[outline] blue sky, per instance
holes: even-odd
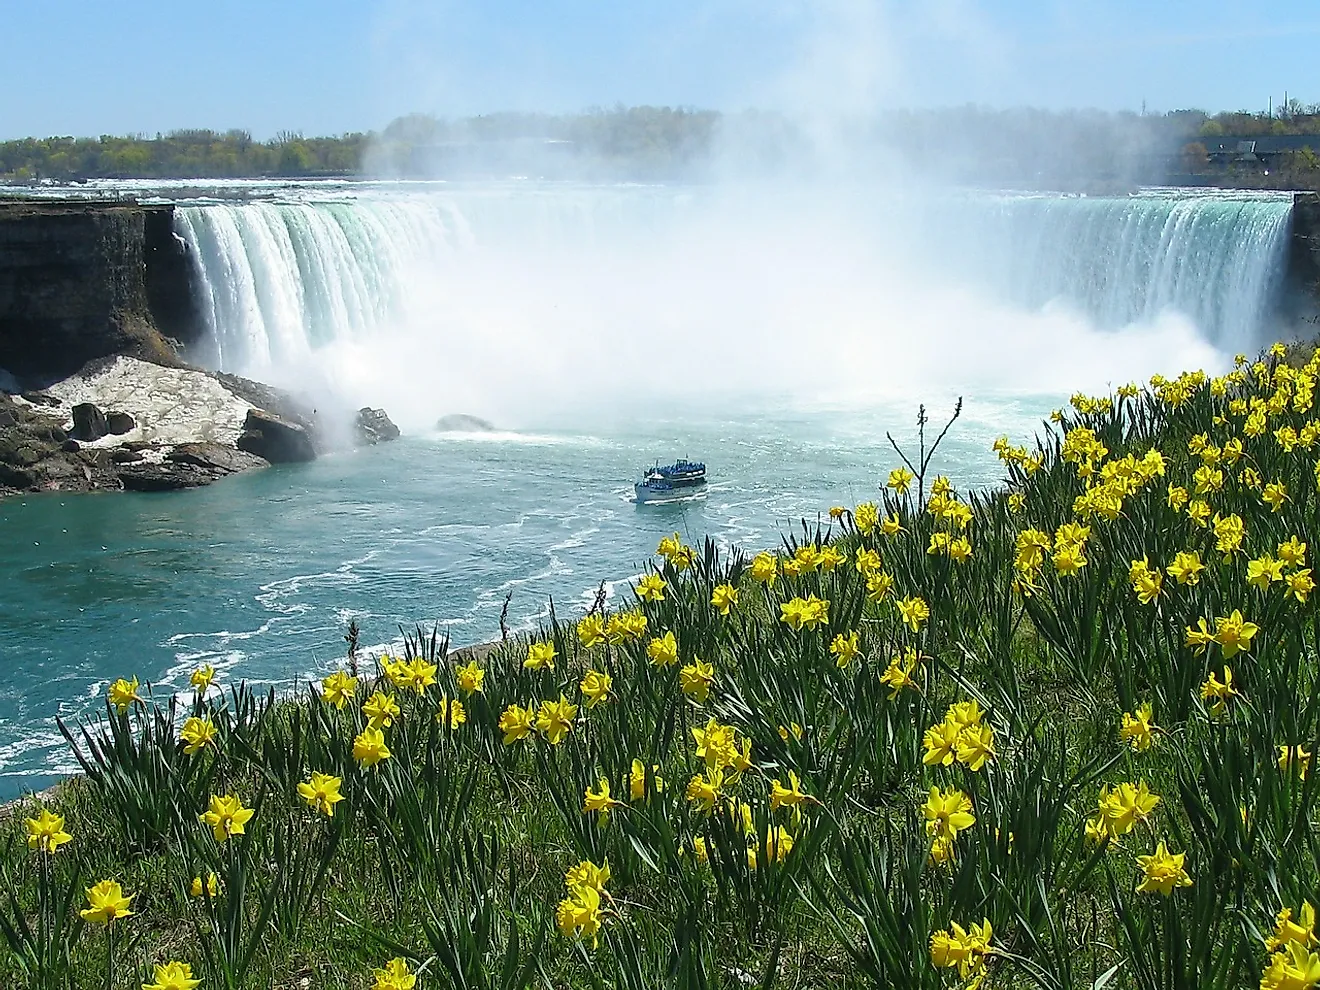
[[[508,109],[562,111],[623,102],[734,109],[827,107],[847,112],[960,103],[1118,108],[1264,108],[1271,95],[1320,103],[1320,5],[1313,0],[1277,0],[1270,4],[1226,0],[580,0],[0,0],[0,138],[52,134],[151,133],[182,127],[247,128],[263,139],[285,129],[321,135],[376,128],[407,111],[462,115]]]

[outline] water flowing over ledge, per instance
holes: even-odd
[[[205,330],[196,355],[212,366],[258,376],[273,367],[294,366],[327,343],[365,340],[414,318],[420,297],[437,306],[443,323],[445,301],[424,293],[423,286],[484,254],[505,253],[510,283],[563,251],[595,263],[633,249],[638,230],[670,252],[695,250],[717,224],[701,214],[720,209],[702,193],[654,187],[555,190],[517,189],[362,195],[351,200],[184,205],[177,210],[176,227],[194,259]],[[1152,194],[1118,198],[964,193],[918,200],[858,203],[871,242],[860,249],[880,266],[913,263],[943,286],[972,287],[998,302],[1032,311],[1058,304],[1080,314],[1100,331],[1111,331],[1176,313],[1192,322],[1203,340],[1221,350],[1251,349],[1263,340],[1278,306],[1288,262],[1292,202],[1290,197]],[[791,241],[800,225],[798,250],[809,251],[814,229],[784,205],[775,232]]]

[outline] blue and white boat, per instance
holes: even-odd
[[[669,465],[656,465],[645,472],[643,479],[635,484],[636,502],[641,503],[666,502],[691,497],[701,491],[706,484],[706,466],[702,463],[681,459]]]

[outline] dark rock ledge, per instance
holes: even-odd
[[[0,391],[0,496],[22,492],[118,490],[153,492],[199,487],[233,474],[277,463],[307,462],[332,449],[320,415],[296,397],[265,385],[232,376],[153,364],[122,357],[93,361],[75,375],[44,390]],[[352,420],[352,443],[360,446],[396,438],[399,432],[382,410],[362,409],[355,418],[346,411],[339,414],[346,423]],[[181,420],[176,406],[194,402]],[[100,403],[108,395],[122,407]],[[164,393],[168,411],[158,406]]]

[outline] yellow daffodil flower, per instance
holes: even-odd
[[[903,467],[899,467],[890,471],[887,482],[887,486],[898,494],[906,494],[915,475],[910,471]]]
[[[929,619],[930,611],[924,599],[917,597],[905,597],[896,602],[901,621],[914,633],[918,633],[922,625]]]
[[[994,758],[994,731],[989,725],[970,725],[963,728],[958,737],[956,745],[956,756],[958,761],[974,772],[979,772],[984,766],[986,762]]]
[[[909,651],[910,655],[906,654],[902,657],[893,657],[880,677],[880,681],[890,687],[889,700],[894,701],[903,689],[907,688],[917,690],[917,685],[912,675],[917,666],[916,651]]]
[[[738,598],[738,592],[732,585],[726,583],[716,585],[713,590],[710,604],[722,615],[727,616],[733,606],[737,604]]]
[[[587,708],[593,708],[600,703],[608,699],[612,685],[612,678],[610,674],[588,669],[584,675],[579,686],[582,693],[587,699]]]
[[[297,791],[312,810],[333,818],[334,806],[344,799],[339,791],[342,784],[341,778],[319,772],[312,772],[309,781],[298,784]]]
[[[1275,930],[1266,943],[1267,950],[1274,951],[1290,943],[1309,948],[1317,943],[1315,932],[1315,909],[1309,901],[1304,901],[1298,919],[1293,922],[1291,908],[1283,907],[1276,916]]]
[[[392,755],[385,742],[384,735],[381,729],[370,725],[355,737],[353,744],[353,757],[363,767],[369,767],[374,766]]]
[[[107,696],[108,701],[121,715],[126,713],[131,704],[142,704],[142,699],[137,693],[139,686],[138,678],[134,676],[131,681],[121,678],[113,682],[108,689]]]
[[[471,660],[466,664],[457,668],[455,672],[456,682],[460,690],[465,694],[469,695],[482,692],[485,671],[479,667],[476,660]]]
[[[841,669],[847,667],[853,659],[857,657],[860,651],[859,633],[855,631],[847,635],[841,633],[836,635],[830,646],[830,652],[836,659],[836,666]]]
[[[724,776],[723,771],[716,769],[710,769],[703,775],[697,775],[692,777],[685,791],[685,796],[688,801],[697,805],[704,811],[709,813],[720,799]]]
[[[557,655],[555,646],[551,641],[529,643],[528,655],[523,665],[526,669],[539,670],[553,670],[555,666],[555,660]]]
[[[216,737],[217,729],[213,721],[209,718],[194,717],[187,718],[180,730],[180,739],[184,745],[184,752],[188,755],[195,755]]]
[[[567,736],[578,713],[577,706],[570,704],[561,692],[558,701],[542,701],[539,706],[536,718],[536,728],[551,745],[558,745]]]
[[[775,811],[782,807],[794,807],[805,802],[815,802],[814,798],[802,792],[799,778],[795,771],[789,770],[789,787],[784,787],[778,777],[772,780],[770,799],[771,810]]]
[[[1258,625],[1246,621],[1239,610],[1235,609],[1228,617],[1216,617],[1216,630],[1214,639],[1221,647],[1226,660],[1242,651],[1250,651],[1252,640],[1259,630]]]
[[[1307,544],[1299,540],[1297,536],[1293,535],[1285,542],[1278,544],[1277,550],[1278,556],[1288,567],[1297,568],[1305,567]]]
[[[986,957],[996,952],[991,945],[992,931],[989,919],[983,919],[983,923],[970,925],[965,931],[958,923],[951,924],[949,929],[935,931],[930,938],[929,949],[932,965],[943,968],[957,968],[960,976],[965,979],[974,976],[983,970]]]
[[[1291,747],[1284,745],[1280,745],[1277,763],[1281,770],[1287,770],[1292,767],[1296,767],[1300,777],[1304,780],[1309,774],[1309,769],[1312,753],[1299,744]]]
[[[853,522],[858,532],[864,536],[869,536],[879,522],[878,508],[874,502],[865,502],[857,505],[853,512]]]
[[[1168,574],[1176,580],[1181,585],[1195,585],[1199,583],[1200,573],[1206,567],[1201,561],[1198,553],[1194,551],[1184,551],[1176,554],[1174,560],[1166,569]]]
[[[776,556],[767,552],[760,552],[753,559],[750,566],[750,573],[753,580],[769,588],[773,588],[778,574],[778,560]]]
[[[1226,664],[1223,668],[1223,678],[1222,682],[1212,670],[1200,688],[1200,697],[1207,702],[1207,710],[1211,716],[1218,717],[1224,713],[1228,700],[1238,695],[1233,686],[1233,672]]]
[[[1300,603],[1305,604],[1309,595],[1315,588],[1315,582],[1311,575],[1312,571],[1308,568],[1293,572],[1285,577],[1285,581],[1288,587],[1288,592]]]
[[[694,726],[690,730],[696,742],[695,755],[705,763],[708,769],[720,769],[733,765],[736,748],[736,733],[732,727],[720,723],[714,718],[710,718],[704,728]]]
[[[345,706],[355,695],[357,686],[357,678],[344,671],[336,671],[323,679],[321,697],[326,703],[334,705],[338,709],[342,710]]]
[[[1320,955],[1294,942],[1290,942],[1279,951],[1272,954],[1262,975],[1259,984],[1260,990],[1311,990],[1320,984]]]
[[[65,821],[63,816],[55,815],[47,809],[42,809],[37,818],[26,820],[28,848],[32,850],[47,854],[55,852],[63,845],[71,841],[72,836],[64,830]]]
[[[645,798],[647,791],[647,783],[648,777],[646,767],[640,759],[632,759],[629,777],[629,796],[631,801],[638,801]],[[659,774],[660,768],[658,764],[652,764],[649,778],[652,791],[656,793],[663,792],[665,785],[665,781]]]
[[[679,677],[681,690],[687,695],[693,698],[699,703],[703,703],[707,700],[714,676],[714,669],[712,664],[703,661],[698,658],[694,658],[694,662],[681,668]]]
[[[1145,877],[1135,890],[1141,893],[1157,893],[1168,897],[1175,887],[1191,886],[1193,881],[1184,868],[1185,853],[1171,854],[1162,839],[1153,854],[1148,856],[1137,856],[1137,862]]]
[[[164,964],[159,964],[154,967],[154,982],[142,984],[143,990],[193,990],[201,984],[201,980],[192,978],[190,964],[177,961],[170,961]]]
[[[667,631],[664,636],[651,639],[647,646],[647,655],[653,665],[659,668],[664,668],[676,664],[679,658],[678,644],[672,631]]]
[[[588,814],[594,812],[599,813],[599,819],[602,824],[607,820],[611,808],[624,806],[622,801],[612,798],[610,785],[607,779],[601,778],[594,790],[590,788],[586,788],[582,814]]]
[[[200,820],[211,827],[216,841],[222,843],[235,835],[244,834],[244,826],[252,817],[255,811],[244,807],[240,798],[236,795],[217,796],[211,795],[208,810],[199,816]]]
[[[441,694],[436,715],[436,723],[454,731],[467,722],[467,713],[464,704],[456,699],[450,699]]]
[[[108,924],[119,918],[128,917],[135,913],[130,909],[132,896],[125,896],[120,884],[113,880],[103,880],[85,891],[89,906],[79,912],[82,919],[93,923]]]
[[[372,971],[375,978],[372,990],[413,990],[417,982],[417,976],[410,972],[406,960],[401,957],[395,957],[388,961],[385,967]]]
[[[1144,780],[1137,784],[1121,783],[1111,791],[1107,785],[1102,785],[1098,801],[1099,816],[1107,833],[1112,837],[1116,838],[1129,832],[1138,822],[1143,821],[1150,815],[1161,800],[1159,796],[1151,793]]]
[[[944,790],[932,785],[927,799],[922,808],[926,823],[926,830],[929,835],[946,837],[951,840],[956,838],[958,833],[971,827],[975,822],[971,800],[964,792],[955,788]]]
[[[401,664],[400,669],[401,678],[400,687],[409,688],[419,695],[424,694],[426,688],[436,683],[438,668],[436,664],[428,662],[425,658],[418,656],[410,662]]]
[[[590,649],[599,645],[605,641],[604,620],[600,614],[591,614],[586,616],[577,623],[576,630],[579,641],[584,648]]]
[[[643,601],[652,602],[659,602],[665,599],[666,582],[657,574],[650,573],[643,576],[638,583],[635,590],[637,597]]]
[[[510,704],[505,708],[498,721],[498,727],[503,734],[503,741],[506,746],[511,745],[515,742],[528,738],[534,727],[535,717],[530,707],[524,708],[516,704]]]
[[[391,727],[395,719],[400,716],[400,708],[393,695],[386,695],[378,691],[372,694],[362,707],[362,711],[370,726],[377,729]]]
[[[577,886],[572,889],[569,896],[560,901],[556,909],[556,926],[563,937],[579,937],[592,939],[593,947],[597,942],[602,925],[601,904],[601,893],[594,888],[587,886]]]
[[[1153,712],[1151,703],[1145,702],[1138,706],[1135,714],[1123,712],[1119,730],[1120,739],[1127,742],[1135,752],[1142,752],[1149,750],[1154,744],[1154,734],[1159,728],[1153,724]]]

